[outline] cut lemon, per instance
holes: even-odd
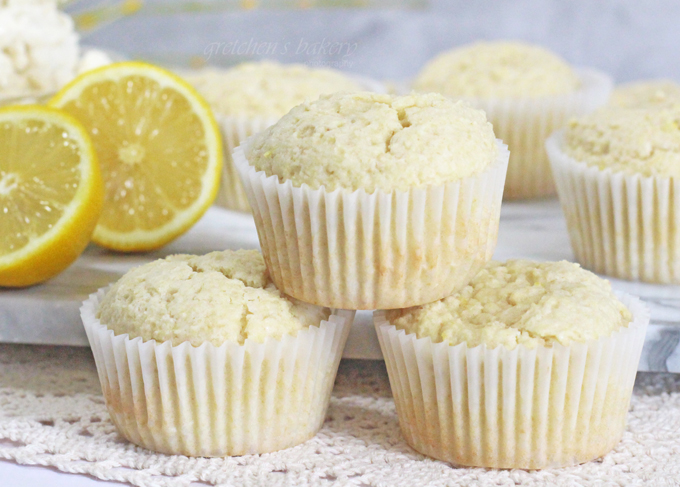
[[[209,106],[188,83],[166,70],[141,62],[124,62],[106,66],[83,74],[66,86],[50,101],[50,105],[66,110],[87,128],[97,153],[105,185],[105,200],[102,214],[93,236],[93,241],[102,246],[119,251],[142,251],[155,249],[169,242],[190,228],[203,214],[214,200],[219,187],[222,156],[220,133]]]
[[[84,127],[71,116],[56,109],[37,106],[0,108],[0,286],[27,286],[46,280],[68,267],[82,252],[89,242],[101,211],[103,200],[103,185],[93,146]]]

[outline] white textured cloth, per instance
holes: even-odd
[[[350,485],[367,487],[432,485],[437,486],[465,485],[486,486],[675,486],[680,485],[680,375],[639,374],[627,431],[616,449],[601,460],[576,467],[535,472],[454,468],[445,463],[428,459],[410,449],[401,436],[383,362],[348,361],[342,362],[324,429],[315,438],[299,446],[277,453],[220,459],[191,459],[186,457],[161,455],[130,445],[118,435],[106,412],[93,361],[88,349],[0,345],[0,457],[26,464],[51,466],[65,472],[89,474],[101,479],[123,481],[142,487],[163,487],[263,485],[340,486]]]

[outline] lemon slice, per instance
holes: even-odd
[[[105,183],[105,199],[101,217],[93,235],[93,241],[102,246],[119,251],[142,251],[155,249],[169,242],[187,230],[202,216],[214,199],[218,191],[222,161],[222,148],[219,130],[209,106],[188,83],[166,70],[141,62],[124,62],[109,65],[83,74],[66,86],[50,101],[51,105],[69,112],[86,127],[95,147]]]
[[[72,117],[56,109],[37,106],[0,108],[0,286],[27,286],[49,279],[70,265],[87,246],[98,219],[103,201],[103,185],[93,146],[84,127]]]

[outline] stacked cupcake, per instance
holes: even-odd
[[[295,445],[314,435],[322,424],[338,363],[354,312],[345,310],[376,309],[374,321],[386,363],[404,438],[417,451],[455,464],[501,468],[540,468],[585,462],[609,452],[621,437],[649,315],[638,299],[613,293],[608,282],[572,263],[490,262],[496,244],[501,204],[510,154],[482,110],[438,93],[417,93],[401,96],[364,92],[339,92],[297,105],[267,129],[241,141],[231,157],[255,220],[262,251],[217,252],[206,256],[175,256],[135,269],[111,287],[92,296],[81,309],[111,416],[122,434],[134,443],[163,452],[204,456],[261,453]],[[540,119],[552,120],[590,97],[559,94],[560,108]],[[517,126],[534,152],[535,139],[549,128],[534,120]],[[580,91],[585,78],[573,77],[569,90]],[[534,108],[547,106],[548,94]],[[550,183],[541,175],[541,188]]]
[[[272,127],[246,142],[234,152],[234,162],[241,175],[253,212],[264,257],[274,282],[285,293],[305,301],[330,307],[356,309],[399,308],[441,299],[465,285],[491,257],[496,244],[503,184],[509,155],[505,145],[496,138],[482,111],[436,94],[386,95],[366,92],[333,94],[295,107]]]
[[[300,302],[281,293],[271,282],[260,252],[252,250],[216,252],[202,256],[176,255],[133,269],[112,286],[90,296],[81,309],[81,315],[96,361],[101,385],[111,418],[121,434],[133,443],[162,453],[195,456],[221,456],[271,452],[296,445],[314,436],[322,426],[343,348],[353,319],[354,312],[336,311]]]
[[[505,263],[492,262],[461,291],[439,301],[414,308],[375,313],[375,323],[388,371],[402,431],[408,443],[419,452],[458,465],[485,467],[536,469],[567,466],[590,461],[607,453],[621,440],[649,316],[646,307],[636,298],[625,295],[615,297],[608,282],[568,262],[509,261]]]

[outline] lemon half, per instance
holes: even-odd
[[[103,185],[93,146],[84,127],[72,117],[58,110],[39,106],[18,106],[0,109],[0,286],[27,286],[46,280],[68,267],[82,252],[89,242],[101,211],[103,200]]]
[[[124,62],[109,65],[83,74],[66,86],[50,101],[50,105],[67,111],[85,126],[93,142],[101,168],[105,186],[105,199],[101,217],[93,235],[93,241],[102,246],[119,251],[143,251],[155,249],[169,242],[190,228],[203,214],[213,201],[219,188],[222,159],[222,148],[219,130],[209,106],[191,86],[179,77],[163,69],[142,62]]]

